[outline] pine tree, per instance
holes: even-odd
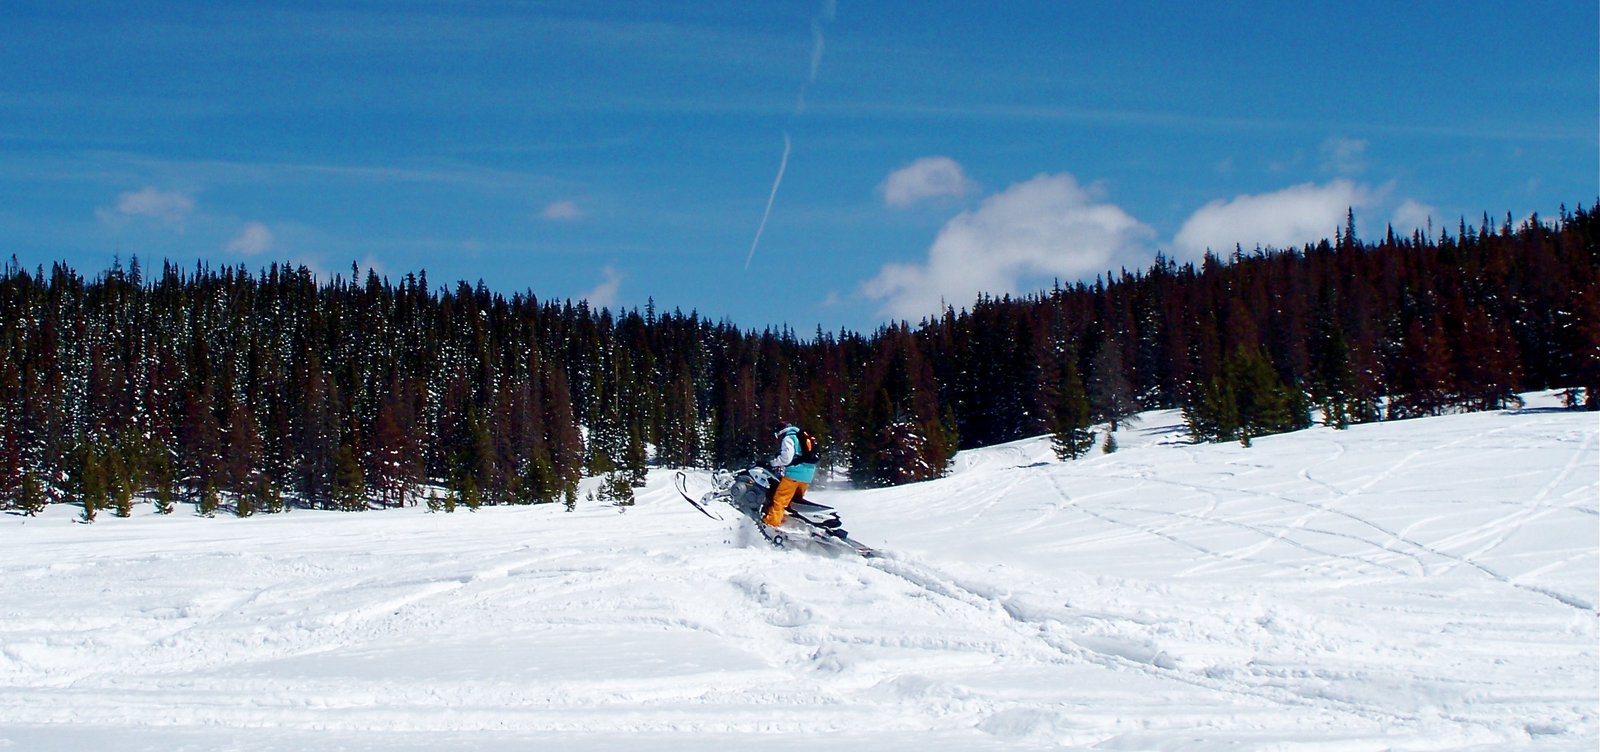
[[[342,511],[365,511],[368,507],[365,481],[361,463],[357,459],[354,447],[347,443],[341,445],[336,456],[336,473],[334,487],[334,501],[336,508]]]
[[[1075,354],[1069,351],[1062,358],[1062,375],[1052,437],[1052,447],[1058,459],[1065,461],[1085,455],[1093,445],[1094,439],[1090,409],[1083,382],[1077,366]]]
[[[1354,404],[1358,401],[1355,376],[1351,368],[1349,350],[1342,328],[1337,321],[1332,321],[1324,338],[1318,376],[1323,406],[1323,424],[1342,430],[1354,422],[1361,409]]]
[[[856,445],[851,448],[852,476],[860,483],[876,486],[894,485],[940,477],[945,473],[958,442],[953,415],[939,406],[937,382],[920,346],[907,327],[900,325],[886,329],[882,348],[864,378],[862,411],[864,419],[856,430]]]
[[[927,448],[930,442],[917,423],[907,420],[901,420],[890,423],[879,430],[875,438],[871,458],[873,471],[870,477],[874,485],[887,486],[898,485],[932,479],[943,475],[944,467],[931,461]]]
[[[454,512],[454,507],[453,498],[447,502],[445,498],[441,498],[436,489],[430,489],[428,493],[426,504],[427,508],[430,513],[446,512]]]
[[[1395,395],[1388,406],[1389,418],[1396,419],[1440,415],[1456,400],[1453,391],[1454,378],[1451,373],[1452,354],[1441,323],[1436,316],[1413,319],[1403,337]]]
[[[1215,376],[1196,389],[1190,399],[1183,405],[1182,412],[1186,427],[1192,439],[1198,442],[1219,442],[1236,438],[1240,432],[1240,420],[1236,390],[1232,379],[1226,372]]]
[[[601,488],[604,489],[604,498],[611,504],[620,508],[624,511],[635,504],[634,484],[630,472],[624,468],[605,474],[602,480]]]
[[[269,478],[263,477],[257,479],[257,484],[253,493],[254,509],[269,514],[275,514],[282,513],[285,509],[281,488]]]
[[[106,468],[94,445],[86,445],[80,451],[80,458],[78,480],[79,492],[83,507],[82,519],[86,522],[94,522],[98,510],[106,508],[110,505],[110,492]]]
[[[168,515],[174,511],[177,495],[174,464],[170,452],[164,449],[158,449],[150,457],[149,474],[156,512],[162,515]]]
[[[547,388],[545,406],[547,413],[545,423],[547,434],[545,443],[549,450],[551,463],[559,480],[559,491],[575,503],[577,483],[581,474],[581,462],[585,450],[574,416],[572,399],[564,369],[548,365],[544,382]]]
[[[244,493],[235,493],[234,498],[235,502],[234,507],[235,515],[240,518],[247,518],[253,516],[257,509],[256,492],[253,488],[251,491]]]
[[[416,460],[419,453],[414,437],[407,432],[405,426],[409,421],[406,414],[404,398],[393,391],[399,387],[395,380],[391,380],[391,393],[380,406],[376,423],[372,432],[373,447],[369,456],[367,480],[376,490],[382,506],[402,506],[418,480],[419,470]]]
[[[1497,326],[1480,306],[1471,306],[1458,301],[1453,307],[1451,317],[1458,330],[1454,351],[1455,357],[1454,372],[1458,386],[1456,390],[1465,407],[1472,410],[1495,410],[1522,403],[1516,392],[1522,375],[1515,343],[1504,326]]]
[[[1569,382],[1568,405],[1574,407],[1582,406],[1585,410],[1600,411],[1600,293],[1593,286],[1579,293],[1577,303],[1579,314],[1578,322],[1573,328],[1573,366]],[[1580,389],[1584,395],[1581,401],[1578,396]]]
[[[253,414],[241,400],[234,400],[229,409],[226,427],[226,459],[224,463],[224,481],[226,488],[236,496],[244,495],[255,489],[263,464],[263,451],[258,426]]]
[[[686,364],[682,364],[679,368],[669,387],[663,395],[665,402],[662,410],[664,423],[658,446],[658,461],[666,466],[689,467],[696,465],[701,453],[701,421],[694,382]]]
[[[37,475],[31,471],[24,471],[21,478],[17,502],[19,508],[27,516],[35,516],[45,510],[48,500],[42,484]]]
[[[1093,414],[1098,420],[1110,423],[1110,431],[1116,431],[1120,424],[1138,412],[1140,408],[1133,396],[1133,388],[1124,371],[1120,345],[1113,339],[1103,339],[1093,358],[1088,392]]]
[[[561,498],[565,486],[547,455],[539,452],[527,464],[527,469],[521,485],[522,502],[532,504],[553,503]]]
[[[86,495],[81,500],[82,510],[80,514],[79,521],[86,523],[92,523],[96,521],[97,515],[97,499]]]
[[[474,495],[479,503],[495,503],[498,499],[496,490],[502,486],[499,477],[494,442],[487,425],[482,419],[477,409],[468,409],[463,428],[464,433],[456,461],[457,473],[471,478]],[[477,505],[468,505],[475,510]]]
[[[1284,383],[1279,377],[1266,350],[1262,348],[1253,351],[1237,350],[1232,361],[1232,367],[1239,420],[1239,439],[1243,445],[1249,446],[1253,437],[1301,429],[1309,425],[1308,407],[1302,392]]]
[[[460,479],[454,494],[454,501],[451,508],[463,506],[472,511],[477,511],[482,505],[483,501],[482,496],[473,474],[464,474]]]
[[[22,465],[20,443],[15,431],[13,419],[2,409],[0,411],[0,439],[0,503],[0,508],[22,506],[20,498],[21,483],[24,472]]]
[[[216,481],[211,481],[206,483],[201,493],[196,512],[203,517],[213,517],[221,506],[220,493]]]
[[[313,505],[326,506],[331,505],[340,440],[338,424],[341,402],[337,383],[325,372],[318,349],[313,348],[304,356],[304,364],[296,378],[292,442],[296,459],[295,474],[300,495]]]
[[[597,447],[592,450],[588,465],[589,476],[607,476],[617,471],[618,466],[611,456],[604,448]]]
[[[134,492],[133,484],[128,477],[128,473],[120,453],[114,451],[109,454],[106,470],[107,474],[107,489],[109,500],[115,516],[121,518],[132,517],[132,511]]]
[[[636,424],[629,427],[620,470],[624,472],[626,482],[633,487],[645,487],[648,469],[647,453],[641,427]],[[632,494],[630,490],[628,495],[631,503]]]
[[[180,436],[182,444],[181,451],[183,478],[191,493],[198,494],[222,474],[222,443],[220,430],[211,409],[209,389],[204,388],[186,393]]]

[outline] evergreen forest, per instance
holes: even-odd
[[[458,505],[576,503],[579,477],[603,475],[619,504],[649,466],[737,467],[770,455],[773,421],[791,420],[820,438],[835,474],[862,485],[904,484],[940,476],[956,451],[1050,433],[1063,460],[1116,448],[1107,431],[1143,409],[1180,408],[1195,441],[1239,441],[1322,423],[1335,426],[1513,406],[1520,391],[1561,388],[1573,409],[1600,409],[1600,216],[1581,207],[1554,219],[1464,221],[1440,234],[1359,238],[1352,215],[1334,238],[1299,248],[1243,250],[1182,265],[1160,256],[1150,267],[1017,297],[985,297],[917,323],[888,324],[871,333],[745,329],[678,310],[608,310],[459,282],[435,287],[423,272],[393,280],[359,268],[319,278],[306,268],[117,263],[91,279],[64,265],[27,270],[13,260],[0,269],[0,506],[29,513],[58,502],[125,516],[138,496],[169,512],[177,501],[244,516],[299,507],[352,510],[420,503]]]

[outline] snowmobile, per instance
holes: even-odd
[[[745,470],[731,472],[719,470],[712,473],[712,489],[696,499],[687,490],[687,475],[681,471],[675,475],[675,486],[684,499],[708,517],[718,520],[724,519],[714,511],[719,502],[729,505],[750,521],[766,540],[776,547],[808,546],[831,552],[852,552],[865,557],[876,556],[875,550],[851,539],[843,528],[836,509],[797,497],[791,501],[785,521],[776,529],[763,523],[763,514],[780,478],[765,467],[756,466]]]

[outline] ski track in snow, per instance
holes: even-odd
[[[525,507],[431,516],[415,509],[352,515],[302,511],[248,520],[154,517],[72,524],[73,508],[55,508],[39,519],[0,516],[0,749],[474,750],[813,749],[821,742],[885,750],[1090,749],[1584,749],[1600,745],[1600,520],[1600,427],[1594,416],[1536,410],[1446,417],[1259,438],[1253,448],[1174,442],[1175,413],[1153,413],[1117,434],[1121,451],[1058,464],[1042,438],[962,454],[948,479],[868,492],[818,488],[812,496],[839,509],[853,535],[884,552],[872,560],[772,549],[736,517],[714,523],[686,505],[658,472],[632,509]]]

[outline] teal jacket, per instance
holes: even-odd
[[[799,429],[790,425],[779,433],[779,455],[771,461],[771,466],[782,468],[782,476],[803,483],[812,483],[817,466],[813,463],[794,463],[795,458],[801,454],[798,437]]]

